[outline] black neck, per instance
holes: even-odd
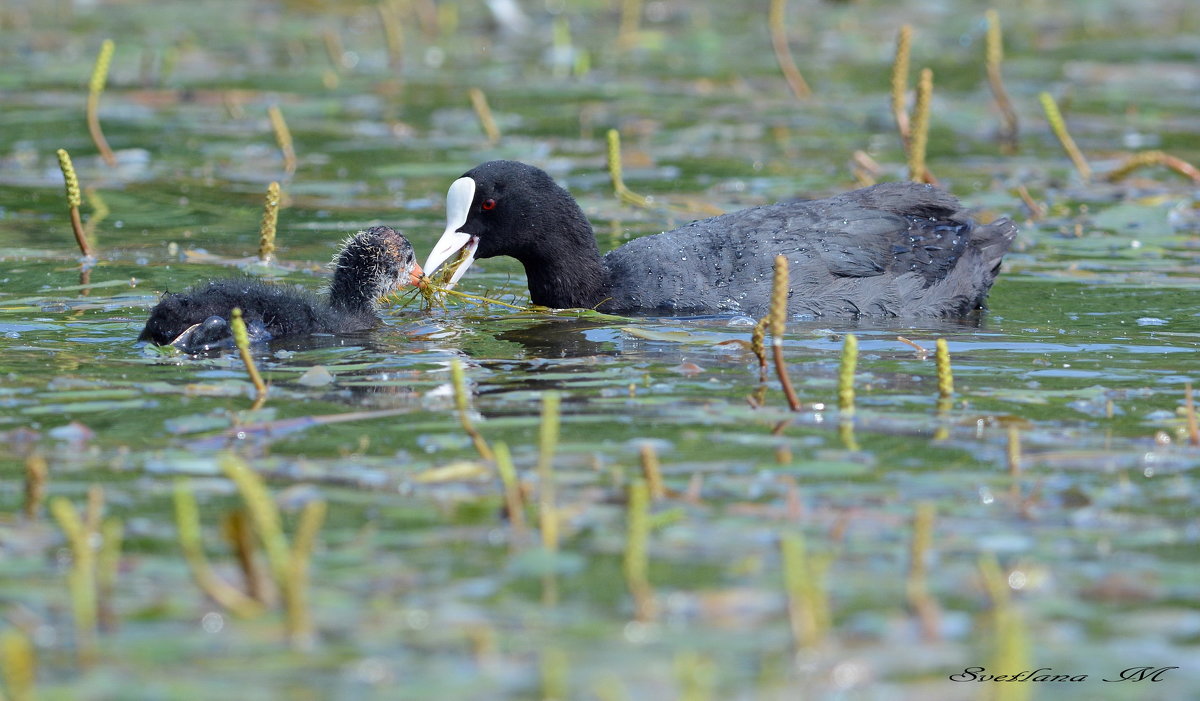
[[[361,268],[357,272],[344,264],[345,261],[340,261],[329,287],[329,301],[331,307],[352,314],[374,313],[377,296],[376,285],[370,280],[362,279]]]
[[[556,222],[561,229],[552,237],[536,234],[528,238],[529,243],[516,256],[525,267],[531,300],[534,304],[558,309],[595,307],[607,298],[610,285],[609,273],[599,252],[591,224],[573,199],[566,197],[560,201],[561,211],[547,220]],[[547,246],[547,241],[554,241],[553,249]]]

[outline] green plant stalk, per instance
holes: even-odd
[[[811,89],[803,77],[796,65],[788,44],[785,20],[786,16],[786,0],[771,0],[769,8],[768,22],[773,50],[778,63],[790,90],[797,99],[805,99],[812,96]]]
[[[1185,415],[1189,443],[1194,446],[1200,445],[1200,423],[1198,423],[1192,385],[1190,381],[1185,383],[1184,403]]]
[[[27,457],[25,464],[25,483],[23,512],[26,519],[32,521],[37,518],[45,494],[45,490],[48,474],[48,464],[40,452],[34,452]]]
[[[393,7],[392,0],[386,0],[378,3],[376,7],[384,33],[387,50],[389,67],[394,71],[399,72],[403,67],[403,49],[404,43],[402,26],[399,20],[397,9]]]
[[[639,450],[643,475],[647,483],[652,500],[658,501],[666,498],[666,490],[662,478],[659,459],[653,445],[647,442],[642,444]]]
[[[64,533],[72,550],[73,564],[67,576],[75,622],[77,653],[81,666],[87,667],[95,660],[96,648],[97,605],[95,574],[95,558],[91,543],[91,536],[74,505],[64,497],[58,497],[50,501],[50,511]]]
[[[101,540],[96,562],[96,570],[99,622],[104,630],[113,630],[116,626],[115,606],[114,601],[119,570],[120,558],[123,540],[123,524],[119,518],[111,517],[104,520],[100,530]]]
[[[629,484],[627,518],[627,537],[623,563],[624,575],[634,602],[635,619],[643,622],[653,620],[654,614],[653,591],[648,578],[648,542],[650,529],[649,508],[649,489],[644,479],[636,478]]]
[[[285,174],[291,176],[297,168],[297,159],[293,140],[288,126],[280,109],[277,105],[271,105],[268,110],[268,114],[284,163]]]
[[[1002,33],[999,16],[995,9],[989,9],[986,13],[987,30],[986,35],[986,71],[990,88],[997,106],[1001,114],[1001,122],[1000,137],[1005,151],[1011,153],[1016,151],[1019,119],[1003,84],[1001,69],[1003,57],[1003,46]]]
[[[507,513],[514,532],[515,539],[520,542],[524,542],[528,529],[525,518],[523,498],[515,469],[508,446],[502,442],[498,442],[494,450],[496,467],[502,482]]]
[[[235,307],[231,312],[230,326],[235,343],[250,379],[256,390],[256,400],[252,408],[257,410],[265,400],[267,395],[267,387],[260,374],[250,351],[250,345],[247,331],[241,309]]]
[[[634,46],[639,29],[643,0],[621,0],[620,17],[617,40],[618,49],[626,50]]]
[[[194,496],[187,480],[177,479],[174,490],[174,502],[178,534],[180,545],[193,577],[200,589],[221,606],[240,618],[251,618],[261,614],[265,608],[259,602],[240,591],[217,576],[210,566],[203,550],[199,512]]]
[[[950,358],[947,341],[943,338],[938,338],[936,342],[935,364],[937,373],[939,398],[948,399],[954,394],[954,385]]]
[[[927,566],[928,554],[932,546],[935,512],[935,508],[932,502],[921,502],[917,504],[913,525],[913,534],[910,549],[910,565],[906,583],[906,591],[908,600],[919,620],[923,638],[927,640],[936,640],[939,636],[939,612],[936,602],[928,591],[928,575]]]
[[[281,194],[279,182],[271,182],[268,186],[260,229],[259,249],[258,254],[260,262],[266,264],[271,262],[274,258],[276,248],[275,243]]]
[[[302,649],[310,649],[315,641],[315,634],[308,603],[310,584],[310,563],[317,535],[326,517],[327,505],[323,499],[308,502],[304,505],[294,537],[289,562],[291,595],[286,598],[288,609],[286,613],[293,644]]]
[[[610,129],[607,133],[607,155],[609,174],[615,193],[619,200],[627,204],[640,207],[650,207],[649,199],[633,192],[626,186],[623,180],[622,163],[620,151],[620,136],[618,130]]]
[[[1041,92],[1039,98],[1045,115],[1054,133],[1080,175],[1084,181],[1090,181],[1092,174],[1092,169],[1069,133],[1061,113],[1053,97],[1047,92]]]
[[[1191,180],[1196,183],[1200,183],[1200,169],[1188,162],[1159,150],[1152,150],[1132,154],[1107,175],[1107,179],[1111,182],[1118,182],[1139,168],[1153,166],[1163,166]]]
[[[263,547],[272,576],[284,597],[285,610],[291,610],[291,600],[295,595],[290,552],[277,507],[260,476],[244,461],[230,453],[225,453],[219,459],[219,465],[223,473],[235,483],[249,513]]]
[[[468,395],[466,386],[465,375],[461,362],[458,358],[452,358],[450,366],[451,375],[456,407],[460,421],[465,433],[470,436],[477,451],[483,460],[492,461],[496,458],[494,453],[478,430],[471,421],[469,411]]]
[[[57,156],[64,179],[68,208],[72,230],[82,255],[86,258],[94,258],[94,252],[86,236],[79,211],[82,201],[78,178],[69,154],[65,149],[57,149]]]
[[[795,644],[798,649],[815,646],[823,638],[822,620],[828,617],[820,611],[828,609],[821,579],[807,554],[803,536],[797,533],[790,532],[783,535],[780,542],[783,567],[785,590],[787,594],[789,618]]]
[[[908,76],[910,69],[910,62],[912,27],[906,24],[900,27],[898,34],[891,79],[891,106],[894,119],[903,149],[906,155],[910,152],[910,141],[911,135],[909,118],[906,102],[908,87]]]
[[[487,138],[489,145],[494,146],[501,140],[501,134],[484,92],[478,88],[470,88],[469,93],[469,98],[476,115]]]
[[[568,662],[565,651],[560,647],[552,644],[542,648],[540,665],[542,692],[541,698],[548,701],[550,700],[565,701],[570,698],[568,680]]]
[[[783,337],[785,333],[790,280],[789,273],[789,263],[785,255],[777,255],[774,262],[772,293],[769,315],[769,324],[772,336],[772,352],[777,375],[791,411],[799,411],[802,406],[796,394],[787,371],[783,350]]]
[[[933,75],[930,69],[926,68],[921,71],[917,87],[917,91],[911,130],[908,163],[910,180],[914,182],[930,182],[932,178],[926,166],[926,156],[930,118],[933,83]]]
[[[842,414],[847,417],[853,416],[855,409],[855,397],[854,378],[858,356],[858,345],[857,338],[852,334],[846,334],[844,341],[840,366],[838,387],[839,409]]]
[[[539,479],[539,518],[543,545],[548,551],[556,552],[559,545],[559,529],[553,469],[553,461],[559,438],[560,424],[560,395],[556,392],[549,391],[542,394],[542,413],[539,434],[539,455],[537,467]]]
[[[102,43],[89,84],[89,92],[86,108],[86,119],[89,132],[103,159],[108,167],[116,167],[117,163],[115,155],[106,140],[99,123],[98,108],[100,97],[104,89],[111,64],[115,46],[112,40],[107,39]]]
[[[11,628],[0,634],[0,669],[11,701],[33,701],[35,694],[36,670],[36,659],[34,646],[27,635],[19,629]],[[0,692],[0,699],[5,698]]]

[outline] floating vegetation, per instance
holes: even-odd
[[[988,81],[995,103],[1001,114],[1001,124],[999,135],[1003,152],[1011,154],[1016,152],[1018,145],[1018,117],[1004,86],[1001,71],[1001,66],[1003,59],[1003,42],[999,14],[994,8],[986,11],[986,59],[985,64]]]
[[[102,43],[89,83],[89,92],[86,108],[86,120],[91,137],[106,165],[110,167],[116,167],[117,160],[102,131],[99,121],[98,110],[100,97],[105,87],[115,47],[114,42],[106,38]]]
[[[269,264],[273,261],[276,248],[275,243],[279,209],[281,197],[280,186],[278,182],[271,182],[268,186],[264,204],[264,209],[260,227],[260,232],[258,256],[261,263]]]
[[[289,177],[296,172],[297,164],[297,159],[291,132],[278,105],[271,105],[268,109],[268,116],[274,132],[283,160],[285,174]]]
[[[1063,148],[1066,152],[1083,180],[1090,181],[1092,174],[1092,169],[1069,133],[1064,120],[1056,102],[1048,92],[1041,92],[1039,98],[1048,122]]]
[[[500,140],[501,134],[484,92],[478,88],[471,88],[468,93],[470,101],[481,126],[488,140],[488,146],[495,146]]]
[[[811,97],[812,93],[811,89],[796,65],[788,43],[786,24],[786,0],[771,0],[769,8],[768,22],[773,50],[777,61],[788,85],[790,90],[797,99],[805,99]]]
[[[90,259],[95,257],[91,246],[84,231],[79,209],[82,203],[81,191],[75,169],[69,154],[65,149],[57,149],[57,155],[60,167],[63,174],[71,226],[77,243],[83,256]]]

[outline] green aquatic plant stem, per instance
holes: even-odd
[[[528,528],[526,521],[524,501],[517,475],[508,446],[503,442],[497,442],[494,449],[496,467],[501,479],[503,488],[507,515],[514,532],[514,539],[518,542],[524,543],[527,536]]]
[[[25,459],[25,479],[23,512],[26,519],[31,521],[36,520],[44,498],[48,473],[48,463],[40,452],[34,451]]]
[[[117,160],[101,129],[98,114],[99,100],[105,87],[115,47],[113,40],[105,39],[102,44],[89,82],[89,92],[86,108],[86,120],[90,135],[106,165],[111,168],[117,166]]]
[[[907,106],[908,76],[910,69],[910,62],[912,27],[906,24],[901,26],[898,33],[891,78],[891,107],[893,116],[905,155],[909,154],[911,133],[909,116]]]
[[[648,578],[648,542],[650,530],[649,505],[650,500],[649,489],[644,479],[636,478],[630,482],[628,490],[627,525],[627,537],[623,563],[623,571],[634,602],[635,619],[644,622],[652,620],[655,616],[653,591]]]
[[[64,149],[57,149],[57,156],[63,176],[71,225],[74,236],[82,254],[86,258],[94,258],[94,253],[85,233],[79,209],[82,203],[81,193],[77,175],[69,153]]]
[[[1003,59],[1003,46],[1002,31],[998,12],[994,8],[986,11],[986,70],[988,81],[994,100],[1001,115],[1001,126],[999,134],[1003,150],[1007,153],[1014,153],[1017,147],[1018,127],[1018,117],[1004,86],[1001,71],[1001,66]]]
[[[943,338],[939,338],[936,342],[935,362],[937,374],[939,399],[948,399],[954,394],[954,384],[950,358],[947,341]]]
[[[796,394],[787,371],[783,350],[783,338],[786,330],[787,308],[790,281],[788,259],[783,255],[776,255],[774,266],[771,303],[768,315],[772,339],[772,352],[777,375],[791,411],[799,411],[802,406]]]
[[[35,649],[32,642],[24,632],[15,628],[9,628],[0,634],[0,675],[8,692],[7,701],[35,701],[35,687],[37,667]],[[0,699],[6,698],[0,691]]]
[[[250,344],[246,327],[241,309],[235,307],[231,312],[230,327],[235,343],[250,379],[256,390],[256,399],[251,409],[259,409],[266,398],[268,389],[258,370],[250,350]]]
[[[542,411],[539,435],[539,456],[537,466],[539,481],[539,519],[543,545],[548,551],[555,552],[559,546],[559,527],[556,501],[553,462],[559,438],[560,426],[560,397],[557,392],[549,391],[542,394]]]
[[[281,195],[279,182],[271,182],[268,186],[264,204],[264,209],[260,227],[260,233],[258,257],[263,264],[270,264],[274,258],[276,247],[275,243]]]
[[[936,512],[932,502],[919,502],[916,507],[910,551],[910,564],[906,582],[907,598],[919,621],[923,638],[928,641],[937,640],[940,636],[940,615],[936,602],[929,593],[927,564],[933,540],[934,521]]]
[[[788,611],[794,643],[798,649],[815,646],[822,640],[829,625],[828,605],[827,596],[824,590],[824,573],[808,553],[803,535],[793,532],[783,534],[780,541],[785,589],[788,599]]]
[[[1188,162],[1159,150],[1153,150],[1136,153],[1127,158],[1105,177],[1111,182],[1117,182],[1123,179],[1136,170],[1144,167],[1163,166],[1191,180],[1196,183],[1200,183],[1200,169]]]
[[[788,42],[786,23],[786,6],[787,0],[770,0],[768,16],[768,22],[773,51],[780,68],[791,91],[797,99],[806,99],[812,96],[812,91],[796,64],[791,52]]]
[[[858,355],[858,345],[857,338],[852,334],[847,334],[844,339],[838,378],[838,389],[839,409],[843,416],[850,417],[855,413],[855,397],[854,378],[856,370]]]
[[[1038,96],[1047,120],[1060,143],[1084,181],[1090,181],[1093,171],[1068,131],[1065,122],[1054,98],[1047,92],[1043,92]]]
[[[452,358],[450,365],[451,376],[457,412],[464,431],[471,439],[481,458],[487,461],[495,460],[494,452],[470,419],[469,398],[464,370],[459,358]]]
[[[277,105],[271,105],[268,109],[268,115],[283,159],[285,174],[290,177],[297,170],[297,159],[292,135],[281,110]]]
[[[650,207],[650,199],[632,192],[623,181],[620,134],[617,129],[610,129],[607,133],[607,156],[610,178],[616,195],[620,201],[633,206],[642,207]]]
[[[489,146],[494,146],[501,140],[501,134],[485,94],[481,89],[476,87],[469,90],[469,98],[476,115],[487,138]]]
[[[909,177],[912,182],[932,182],[933,178],[926,165],[926,157],[931,110],[933,83],[933,75],[930,69],[926,68],[921,71],[918,82],[911,128],[910,145],[908,155]]]
[[[198,506],[188,481],[180,478],[174,485],[174,502],[177,532],[182,552],[196,583],[203,592],[226,610],[241,618],[251,618],[259,615],[265,610],[262,604],[221,579],[212,569],[204,553]]]
[[[92,544],[92,536],[74,505],[64,497],[58,497],[49,502],[50,511],[66,537],[72,553],[72,565],[67,576],[75,624],[77,657],[81,666],[89,667],[97,655],[96,643],[97,609],[95,556]]]
[[[100,546],[97,554],[96,572],[98,607],[98,621],[102,630],[110,631],[116,628],[116,617],[114,600],[116,592],[124,530],[122,521],[114,516],[104,520],[100,528]]]
[[[641,445],[639,452],[643,474],[647,484],[651,498],[656,501],[666,498],[666,489],[662,479],[659,459],[653,444],[646,442]]]
[[[399,18],[400,9],[395,6],[395,0],[385,0],[376,5],[384,35],[387,51],[389,68],[395,72],[399,72],[403,67],[403,49],[404,45],[403,28]]]
[[[301,649],[311,649],[315,641],[315,634],[309,606],[310,576],[310,563],[317,535],[326,518],[327,504],[323,499],[306,502],[301,512],[298,525],[293,538],[289,561],[289,584],[283,589],[288,594],[285,598],[287,608],[286,615],[293,645]]]

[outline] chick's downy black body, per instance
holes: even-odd
[[[974,222],[952,195],[925,184],[885,183],[821,200],[777,203],[696,221],[673,231],[639,238],[601,257],[589,222],[572,197],[539,168],[512,161],[492,161],[470,171],[452,186],[469,206],[455,214],[448,203],[448,228],[425,267],[431,272],[452,245],[474,247],[474,257],[512,256],[524,264],[533,303],[557,308],[594,307],[607,311],[684,315],[736,313],[762,315],[768,306],[775,255],[784,254],[790,262],[789,311],[814,316],[962,316],[982,307],[1004,256],[1016,235],[1016,225],[1004,218],[983,226]]]
[[[376,307],[380,298],[417,279],[421,272],[411,245],[406,238],[389,227],[377,226],[358,233],[347,241],[334,260],[335,268],[327,299],[295,286],[273,284],[247,277],[216,280],[195,286],[181,293],[167,293],[154,308],[138,340],[174,346],[190,352],[227,345],[232,338],[228,323],[232,309],[240,308],[252,339],[256,341],[317,333],[342,334],[368,330],[380,322]]]

